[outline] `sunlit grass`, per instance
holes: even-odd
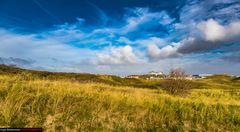
[[[240,95],[239,87],[235,87],[236,90],[232,91],[231,88],[224,88],[193,89],[190,94],[184,97],[170,95],[160,89],[154,89],[138,88],[123,86],[113,86],[101,83],[82,83],[77,81],[63,80],[33,79],[30,74],[26,76],[8,75],[0,75],[0,127],[42,127],[47,131],[133,131],[131,130],[140,131],[188,131],[192,130],[199,131],[236,131],[240,130]],[[207,82],[211,85],[215,85],[215,83]]]

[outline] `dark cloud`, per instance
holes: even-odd
[[[194,28],[191,30],[194,30],[195,34],[184,39],[178,43],[172,44],[173,45],[168,45],[160,49],[159,50],[156,46],[153,48],[149,47],[149,54],[156,59],[171,58],[174,56],[178,57],[181,55],[189,54],[194,53],[211,52],[211,50],[219,49],[233,43],[239,43],[240,41],[240,21],[238,21],[232,22],[227,25],[222,25],[218,22],[216,20],[210,19],[209,20],[200,22],[196,24]],[[229,50],[226,52],[231,52],[229,47]]]
[[[213,49],[221,45],[218,43],[210,42],[208,41],[195,38],[188,38],[190,39],[183,40],[181,45],[179,47],[177,51],[178,52],[184,54],[192,53],[201,52],[205,52],[211,49]]]
[[[219,24],[216,20],[210,19],[209,20],[202,22],[201,22],[197,25],[197,29],[199,33],[199,36],[194,36],[196,37],[186,39],[181,42],[182,44],[179,46],[177,51],[180,53],[187,54],[185,53],[203,52],[210,51],[208,50],[216,49],[231,43],[235,43],[240,41],[240,21],[232,22],[227,25],[223,25]]]

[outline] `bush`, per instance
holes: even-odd
[[[162,89],[163,87],[163,90],[165,90],[170,94],[176,95],[180,95],[182,96],[187,95],[190,91],[192,87],[193,89],[193,83],[191,81],[183,79],[168,79],[164,80],[160,85]]]
[[[194,83],[192,81],[188,80],[186,80],[187,75],[188,76],[184,70],[180,68],[176,68],[178,69],[171,69],[167,78],[167,79],[164,80],[160,85],[160,86],[170,94],[177,95],[185,95],[189,93],[191,88],[194,87]]]

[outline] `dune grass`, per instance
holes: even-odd
[[[215,87],[209,88],[193,89],[190,94],[184,97],[170,95],[160,89],[155,89],[137,88],[129,86],[118,86],[100,83],[84,83],[67,79],[55,80],[50,80],[46,78],[32,78],[32,75],[0,75],[0,127],[42,127],[46,131],[240,131],[240,88],[236,86],[234,92],[229,88],[225,88],[225,84],[218,84],[222,88],[217,87],[215,82],[209,82],[209,80],[202,80],[201,83],[207,83]]]

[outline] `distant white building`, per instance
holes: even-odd
[[[136,78],[137,79],[141,77],[138,75],[130,75],[125,78]]]
[[[155,75],[153,76],[163,75],[163,72],[158,72],[152,71],[147,74],[149,75]]]
[[[200,74],[198,75],[202,78],[205,78],[209,76],[212,76],[214,74]]]

